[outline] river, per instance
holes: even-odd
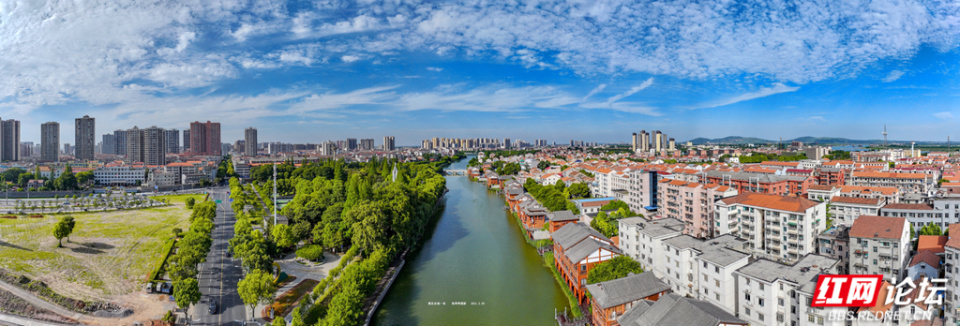
[[[562,311],[567,305],[567,300],[550,272],[543,264],[535,249],[525,242],[517,224],[504,209],[504,200],[494,192],[487,191],[483,184],[469,181],[466,176],[448,176],[446,185],[449,190],[445,197],[445,208],[434,229],[428,234],[421,250],[408,257],[406,264],[378,310],[373,321],[373,325],[556,325],[554,318],[555,309]],[[453,164],[449,169],[465,169],[470,157]]]

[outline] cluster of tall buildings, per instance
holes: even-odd
[[[675,138],[668,138],[666,134],[658,130],[653,131],[648,133],[646,130],[642,130],[638,133],[633,133],[631,142],[632,150],[636,153],[648,153],[653,152],[657,154],[667,151],[676,151]]]

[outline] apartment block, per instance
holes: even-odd
[[[839,260],[838,270],[842,274],[848,274],[850,246],[849,232],[850,226],[846,225],[836,225],[825,231],[818,236],[818,254]]]
[[[258,140],[258,129],[251,127],[245,129],[244,155],[254,157],[252,156],[257,156],[258,152],[257,148]]]
[[[900,280],[909,261],[911,248],[909,226],[906,218],[898,217],[866,216],[860,216],[852,225],[849,231],[851,251],[849,271],[854,274],[881,274],[886,279],[895,284]]]
[[[848,183],[849,185],[867,187],[887,187],[896,188],[903,194],[915,193],[926,194],[931,190],[935,189],[938,180],[929,174],[917,173],[879,172],[867,171],[855,171],[851,173],[851,178]]]
[[[825,256],[806,254],[795,263],[788,265],[765,259],[756,260],[734,272],[737,279],[737,316],[754,325],[844,325],[844,321],[831,321],[828,317],[830,313],[837,311],[845,311],[847,308],[818,308],[810,307],[810,303],[818,277],[822,274],[836,274],[839,261]]]
[[[658,186],[658,207],[657,214],[663,217],[678,219],[686,223],[684,230],[685,234],[689,234],[699,238],[712,237],[714,233],[714,202],[719,199],[737,195],[737,190],[733,188],[714,184],[708,185],[692,182],[687,182],[679,180],[661,179]]]
[[[705,183],[725,185],[737,189],[739,193],[752,192],[782,195],[791,195],[804,194],[807,192],[807,188],[815,184],[815,179],[811,176],[793,176],[764,173],[738,172],[718,171],[706,171],[701,182]]]
[[[59,161],[60,133],[59,123],[55,122],[46,122],[41,125],[41,162],[55,162]]]
[[[220,123],[208,121],[204,123],[197,121],[190,123],[190,141],[189,148],[191,153],[195,155],[218,156],[222,154]]]
[[[143,129],[134,126],[133,128],[126,131],[127,141],[127,151],[126,160],[131,163],[139,162],[151,166],[166,165],[165,153],[166,154],[165,134],[164,129],[154,126]]]
[[[0,120],[0,162],[15,162],[26,156],[21,154],[20,138],[21,132],[20,125],[20,121],[11,119],[6,120]]]
[[[164,131],[165,153],[180,153],[180,131],[176,129],[165,129]]]
[[[115,154],[122,156],[127,156],[127,139],[126,130],[121,130],[117,129],[113,133],[115,140]]]
[[[75,159],[79,161],[87,161],[94,160],[95,148],[96,143],[95,136],[95,119],[87,115],[75,119]]]
[[[830,200],[830,212],[833,216],[833,225],[851,225],[858,216],[865,215],[879,215],[879,211],[885,205],[884,198],[860,198],[837,196]]]
[[[686,235],[681,235],[663,240],[664,265],[657,268],[665,275],[661,278],[670,285],[673,292],[680,295],[701,298],[726,309],[731,312],[735,312],[735,284],[733,272],[737,269],[746,265],[749,261],[749,248],[746,241],[730,235],[725,235],[712,239],[699,239]]]
[[[784,196],[748,192],[733,197],[721,199],[715,202],[715,235],[730,234],[749,240],[753,253],[772,259],[788,262],[795,262],[804,255],[816,252],[816,236],[826,229],[826,204],[813,201],[802,197]]]
[[[956,309],[960,306],[960,224],[953,224],[949,226],[948,234],[951,235],[945,245],[945,252],[943,264],[944,275],[947,280],[947,284],[944,299],[944,318],[947,325],[953,325],[960,322],[960,309]]]
[[[876,187],[864,186],[842,185],[840,189],[839,195],[844,197],[861,198],[882,198],[887,203],[900,203],[900,190],[895,187]]]
[[[665,269],[657,270],[665,266],[663,240],[683,234],[684,223],[679,220],[666,218],[657,220],[649,220],[638,217],[632,217],[618,220],[619,232],[619,245],[624,254],[641,263],[645,270],[653,270],[658,277],[665,277]]]

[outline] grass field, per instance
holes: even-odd
[[[111,296],[128,294],[141,288],[147,276],[157,263],[164,241],[171,237],[173,228],[189,229],[189,211],[185,207],[184,200],[190,196],[202,201],[202,195],[176,195],[159,197],[169,199],[172,205],[167,207],[97,213],[81,213],[45,216],[39,219],[20,216],[16,219],[0,219],[0,267],[15,273],[22,273],[33,279],[45,282],[55,291],[66,296],[89,300],[108,300]],[[76,226],[69,242],[64,238],[64,248],[57,248],[57,241],[52,235],[53,227],[59,218],[70,214],[76,218]]]

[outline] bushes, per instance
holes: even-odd
[[[161,252],[162,254],[159,263],[155,269],[151,273],[148,277],[148,281],[152,281],[159,280],[163,276],[164,266],[176,242],[175,239],[170,239],[165,243]]]
[[[317,261],[323,258],[323,247],[319,245],[313,244],[315,245],[309,245],[301,248],[296,251],[296,256],[305,259],[312,261]]]

